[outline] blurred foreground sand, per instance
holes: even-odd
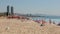
[[[52,24],[47,24],[44,26],[39,26],[41,25],[31,20],[24,20],[24,21],[17,19],[1,19],[0,17],[0,34],[60,34],[60,27]]]

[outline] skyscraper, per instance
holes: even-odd
[[[7,12],[6,14],[8,17],[9,13],[9,4],[7,7]]]
[[[11,15],[13,15],[14,14],[13,10],[13,6],[11,6]]]

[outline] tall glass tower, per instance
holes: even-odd
[[[14,13],[13,10],[14,10],[12,5],[11,7],[11,15],[15,14]]]
[[[8,17],[9,13],[9,4],[7,7],[7,12],[6,14]]]

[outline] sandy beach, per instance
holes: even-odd
[[[60,26],[59,26],[52,24],[46,24],[43,26],[39,26],[41,25],[31,20],[23,20],[23,21],[20,19],[12,19],[0,18],[0,34],[60,34]]]

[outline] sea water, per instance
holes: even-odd
[[[47,22],[49,22],[50,19],[51,21],[56,23],[56,24],[60,23],[60,18],[49,18],[37,17],[32,17],[33,20],[42,20],[43,19]]]

